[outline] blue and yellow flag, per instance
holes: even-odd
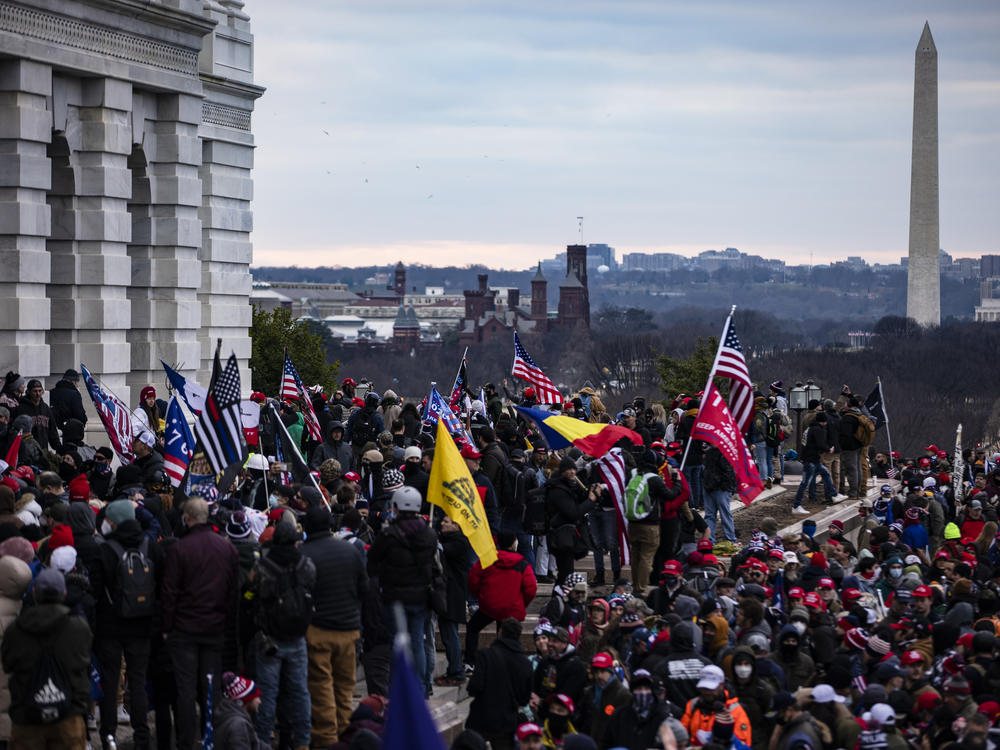
[[[428,502],[442,508],[448,517],[459,525],[479,559],[483,569],[491,565],[497,560],[496,549],[480,495],[466,464],[452,438],[449,434],[443,420],[438,419],[435,452],[428,484]]]

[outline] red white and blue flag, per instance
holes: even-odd
[[[517,331],[514,331],[514,359],[512,369],[512,375],[529,383],[536,389],[537,404],[563,404],[563,397],[554,384],[536,364],[524,348],[519,338]]]
[[[223,370],[217,349],[215,355],[212,377],[204,407],[195,424],[195,432],[215,473],[220,475],[234,462],[244,462],[246,455],[245,437],[242,428],[240,401],[240,375],[235,354],[231,354]]]
[[[711,382],[703,398],[691,432],[691,439],[704,441],[718,448],[733,469],[737,480],[737,490],[740,500],[747,506],[764,488],[752,456],[740,431],[716,386]]]
[[[446,430],[453,436],[457,433],[467,438],[464,428],[455,414],[434,386],[432,386],[431,391],[427,399],[422,419],[423,423],[429,427],[436,428],[438,420],[443,420]]]
[[[459,412],[462,400],[462,395],[467,387],[467,360],[463,358],[452,390],[449,399],[449,404],[454,412]]]
[[[112,394],[107,392],[100,387],[85,366],[81,362],[81,373],[91,399],[111,442],[111,446],[123,464],[130,464],[135,457],[132,451],[132,443],[134,432],[131,412],[125,404]]]
[[[625,489],[627,484],[625,463],[621,448],[612,448],[602,457],[594,461],[590,464],[591,469],[596,471],[599,481],[605,484],[614,503],[621,564],[631,565],[630,546],[625,515]]]
[[[302,403],[302,414],[311,439],[322,442],[323,437],[321,428],[310,398],[286,349],[280,395],[280,399],[299,399]]]
[[[173,396],[170,401],[166,412],[164,442],[164,468],[174,488],[180,486],[191,459],[195,445],[195,440],[185,419],[177,396]]]
[[[717,363],[714,375],[730,378],[729,411],[739,428],[741,434],[746,434],[753,419],[754,407],[754,388],[749,376],[748,367],[730,314],[717,358]]]

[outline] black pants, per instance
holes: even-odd
[[[137,750],[150,747],[150,734],[147,721],[148,704],[146,681],[150,655],[150,642],[147,635],[118,638],[98,638],[94,643],[94,652],[101,666],[103,695],[100,704],[100,737],[117,734],[117,704],[121,662],[124,653],[129,701],[127,705]]]
[[[474,664],[475,657],[479,647],[479,637],[482,630],[491,623],[496,622],[493,618],[483,613],[481,608],[472,615],[467,624],[466,644],[465,649],[465,661],[469,664]]]
[[[160,633],[154,633],[150,641],[151,645],[150,659],[148,672],[152,690],[153,708],[155,714],[156,744],[157,748],[170,748],[172,744],[173,716],[176,709],[176,687],[170,655],[167,646]]]
[[[572,548],[563,551],[559,551],[552,553],[550,547],[550,554],[553,554],[556,560],[558,584],[564,583],[567,576],[573,573],[575,569],[575,555]]]
[[[660,519],[660,543],[654,556],[651,574],[651,585],[659,585],[659,578],[662,571],[663,563],[667,560],[674,559],[679,548],[680,522],[679,515],[669,519]]]
[[[361,656],[361,663],[364,669],[367,688],[369,693],[384,696],[388,696],[388,689],[392,647],[388,643],[374,646],[363,652]]]
[[[177,690],[177,716],[176,729],[178,750],[193,750],[196,724],[195,705],[200,695],[204,698],[208,693],[207,674],[213,674],[213,706],[217,706],[221,695],[221,670],[223,634],[198,635],[174,631],[168,637],[168,644],[173,665]],[[201,717],[206,716],[205,705],[201,705]]]

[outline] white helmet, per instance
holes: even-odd
[[[405,486],[394,491],[392,495],[392,503],[399,511],[405,511],[420,512],[422,501],[422,497],[420,493],[415,487]]]

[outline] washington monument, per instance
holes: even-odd
[[[908,264],[907,316],[924,326],[940,326],[939,206],[937,67],[937,52],[929,26],[926,22],[915,52],[915,64]]]

